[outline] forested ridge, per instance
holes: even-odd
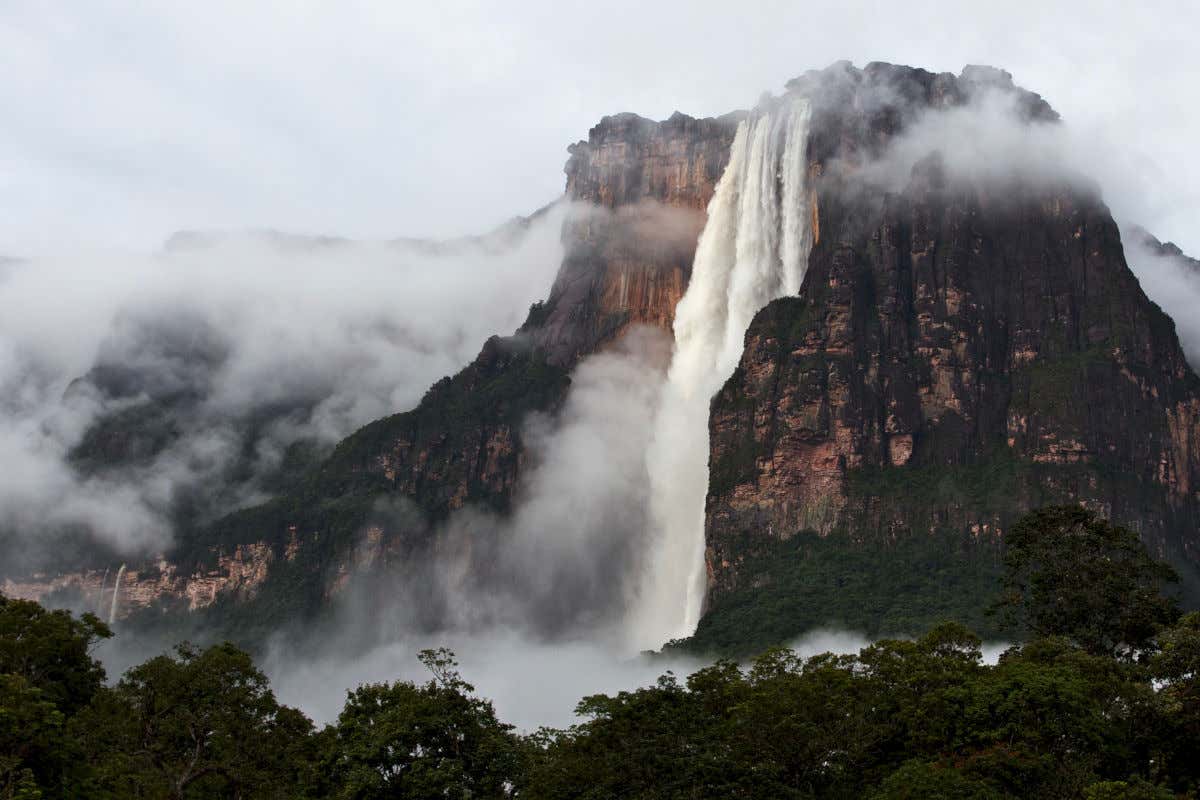
[[[744,664],[720,660],[683,678],[667,672],[650,688],[582,698],[577,708],[581,722],[565,730],[518,731],[498,718],[491,702],[477,695],[448,650],[423,651],[429,680],[365,685],[350,691],[339,719],[320,730],[300,711],[281,705],[249,655],[230,644],[179,645],[174,652],[149,659],[110,683],[92,650],[113,632],[91,613],[78,617],[28,601],[0,598],[0,799],[67,798],[967,798],[1195,798],[1200,782],[1200,613],[1181,614],[1170,594],[1172,570],[1151,558],[1134,533],[1076,507],[1053,507],[1026,516],[1006,536],[1004,588],[993,609],[1016,642],[994,665],[982,662],[980,638],[959,623],[947,621],[915,640],[879,640],[854,655],[824,654],[804,659],[788,649],[770,649]]]

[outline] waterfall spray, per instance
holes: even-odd
[[[733,372],[742,354],[745,332],[754,314],[773,299],[799,291],[811,245],[809,198],[806,185],[809,103],[797,98],[741,122],[731,147],[730,158],[708,207],[708,218],[698,243],[690,284],[675,310],[675,348],[647,457],[651,489],[652,552],[642,583],[630,632],[637,648],[656,647],[670,639],[692,634],[699,619],[705,591],[704,508],[708,482],[708,418],[711,399]]]
[[[122,564],[119,569],[116,576],[107,624],[112,625],[115,621],[118,608],[119,592],[122,578],[126,570],[126,565]]]

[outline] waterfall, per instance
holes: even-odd
[[[698,242],[689,288],[676,307],[674,351],[647,456],[651,493],[651,551],[631,622],[632,644],[638,648],[655,647],[670,639],[692,634],[699,619],[705,593],[704,528],[709,448],[708,422],[711,399],[733,372],[742,354],[745,331],[754,314],[774,298],[799,292],[811,246],[809,195],[806,187],[809,104],[795,98],[740,122],[731,148],[729,161],[708,207],[708,219]]]
[[[108,624],[111,626],[115,621],[118,608],[119,592],[122,578],[126,570],[126,565],[122,564],[119,569],[116,576],[108,619]]]

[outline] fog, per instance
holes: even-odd
[[[290,445],[304,441],[319,452],[370,420],[412,407],[432,382],[471,361],[488,335],[514,330],[552,280],[562,256],[560,233],[566,207],[561,203],[529,220],[519,220],[485,237],[440,243],[322,240],[265,233],[180,236],[158,253],[68,250],[9,265],[0,281],[0,397],[0,467],[8,477],[0,487],[0,528],[10,539],[5,566],[37,563],[44,545],[55,546],[61,532],[85,530],[120,556],[154,554],[171,544],[171,511],[184,492],[202,493],[199,512],[221,513],[266,497],[262,479],[278,468]],[[141,413],[128,432],[98,438],[95,463],[69,458],[90,429],[124,414]],[[161,428],[161,439],[140,445],[137,436],[152,438]]]
[[[1176,250],[1152,246],[1157,243],[1148,240],[1146,232],[1134,227],[1122,228],[1122,239],[1127,260],[1149,298],[1154,301],[1172,318],[1184,352],[1193,370],[1200,368],[1200,313],[1200,262]]]
[[[1192,155],[1200,108],[1190,101],[1200,76],[1191,41],[1200,24],[1200,6],[1168,0],[1151,0],[1133,8],[1115,0],[958,5],[932,0],[887,4],[863,0],[759,1],[735,9],[718,0],[573,4],[528,0],[500,5],[470,0],[416,6],[352,0],[332,6],[276,0],[250,5],[223,0],[183,7],[103,0],[70,10],[19,0],[0,10],[0,51],[9,80],[0,83],[3,107],[20,110],[0,132],[0,255],[22,255],[62,241],[150,247],[180,227],[264,227],[366,238],[465,234],[488,229],[518,210],[535,208],[560,190],[564,150],[603,115],[630,110],[661,120],[677,110],[699,117],[726,113],[807,69],[847,58],[860,65],[876,59],[955,73],[965,64],[992,64],[1012,71],[1018,83],[1044,95],[1072,126],[1120,144],[1128,161],[1160,197],[1141,224],[1192,252],[1199,252],[1200,164]]]
[[[587,695],[602,693],[612,694],[652,685],[659,676],[671,671],[681,679],[710,662],[706,659],[675,656],[623,655],[588,639],[569,639],[551,644],[534,640],[517,631],[500,628],[481,634],[407,638],[351,656],[339,655],[335,649],[301,663],[288,659],[282,650],[275,651],[263,662],[280,702],[301,708],[319,724],[334,722],[345,701],[347,691],[362,684],[401,680],[424,682],[431,676],[415,658],[422,648],[449,647],[458,656],[460,674],[474,687],[477,694],[494,702],[499,718],[528,733],[542,726],[561,728],[583,721],[573,713],[578,702]],[[860,633],[832,628],[812,630],[788,645],[804,658],[824,653],[855,654],[874,641]],[[995,664],[1008,643],[988,642],[981,647],[984,663]]]
[[[1200,363],[1200,320],[1194,310],[1200,306],[1200,264],[1185,252],[1153,246],[1149,238],[1161,234],[1149,227],[1151,220],[1160,220],[1165,188],[1133,162],[1127,144],[1067,121],[1026,123],[1020,115],[1016,95],[990,89],[979,94],[964,106],[920,116],[897,137],[881,158],[864,163],[836,164],[832,167],[892,192],[904,191],[918,162],[935,152],[949,178],[1002,189],[1015,183],[1038,189],[1072,185],[1100,195],[1121,227],[1126,260],[1149,298],[1160,305],[1175,322],[1177,334],[1193,368]]]
[[[209,3],[185,8],[107,1],[68,11],[21,1],[0,10],[0,47],[10,80],[0,82],[0,101],[15,112],[0,135],[1,255],[0,303],[0,542],[9,567],[59,554],[60,536],[82,530],[121,557],[169,547],[181,487],[200,494],[200,506],[227,510],[265,498],[296,444],[325,448],[366,421],[411,407],[433,381],[469,362],[488,335],[516,329],[530,303],[545,296],[561,259],[561,206],[508,234],[434,247],[393,237],[476,233],[561,194],[564,150],[603,115],[628,110],[663,119],[676,109],[699,116],[725,113],[807,69],[840,59],[883,60],[957,72],[966,63],[996,63],[1063,114],[1064,124],[1019,130],[1001,98],[920,121],[868,176],[892,188],[904,182],[916,160],[937,148],[953,172],[974,178],[1095,179],[1118,218],[1200,253],[1200,163],[1192,155],[1200,110],[1189,100],[1200,75],[1190,42],[1200,11],[1171,3],[1007,4],[990,8],[919,0],[886,6],[865,2],[763,3],[739,10],[718,2],[589,4],[448,2],[426,7],[348,2],[326,10],[314,5]],[[629,580],[645,546],[645,440],[660,403],[667,348],[659,335],[643,332],[579,365],[563,415],[525,421],[531,461],[511,519],[466,508],[438,528],[435,549],[394,587],[397,601],[381,611],[364,589],[343,599],[341,635],[272,643],[265,664],[282,699],[327,722],[340,709],[345,689],[363,681],[423,677],[414,656],[420,647],[447,645],[459,652],[464,676],[497,702],[501,716],[523,727],[567,724],[581,695],[646,684],[667,668],[686,673],[692,662],[639,658],[623,626],[639,590]],[[168,419],[166,445],[109,469],[82,471],[69,456],[95,422],[166,400],[187,412]],[[1194,309],[1200,290],[1181,260],[1140,246],[1126,232],[1129,260],[1148,294],[1173,315],[1193,365],[1200,348]],[[857,650],[865,641],[853,633],[817,632],[795,644],[801,652]],[[348,236],[357,240],[255,234],[188,234],[154,250],[173,230],[273,229]],[[378,511],[399,520],[417,512],[399,501]]]

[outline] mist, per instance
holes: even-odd
[[[576,704],[586,696],[600,693],[613,694],[652,685],[658,677],[668,672],[682,678],[711,662],[710,658],[621,653],[584,637],[549,643],[508,628],[496,628],[482,633],[406,637],[348,657],[331,648],[312,658],[296,660],[285,647],[272,650],[263,663],[279,700],[301,709],[320,725],[335,722],[349,690],[362,684],[405,680],[423,683],[431,677],[415,657],[424,648],[449,647],[460,662],[459,671],[481,697],[492,700],[501,719],[528,733],[542,727],[564,728],[582,721],[575,713]],[[831,627],[812,630],[787,645],[804,659],[823,653],[855,654],[878,639],[907,637],[870,637],[858,632]],[[983,663],[995,664],[1010,643],[986,641],[982,647]]]
[[[1004,91],[986,90],[961,107],[923,113],[898,136],[880,158],[861,163],[837,163],[831,168],[887,191],[903,192],[917,163],[935,152],[946,175],[953,180],[993,189],[1005,189],[1017,184],[1040,190],[1069,186],[1101,197],[1120,226],[1126,261],[1148,296],[1173,319],[1182,346],[1194,370],[1200,362],[1200,320],[1194,311],[1200,304],[1200,263],[1173,245],[1165,246],[1153,237],[1160,234],[1148,226],[1163,216],[1164,196],[1155,171],[1149,171],[1128,144],[1089,128],[1072,124],[1070,120],[1026,122],[1018,98]]]
[[[1155,302],[1172,318],[1185,355],[1193,370],[1200,368],[1200,316],[1195,312],[1200,306],[1200,263],[1177,249],[1167,247],[1150,238],[1145,231],[1135,227],[1123,226],[1122,238],[1127,261],[1148,297]]]
[[[552,280],[562,256],[560,231],[567,207],[562,202],[527,220],[518,220],[486,236],[445,242],[409,241],[358,242],[256,233],[182,235],[156,253],[98,250],[49,253],[7,264],[0,282],[0,465],[9,477],[0,488],[0,527],[8,567],[34,566],[69,533],[124,557],[160,553],[172,542],[172,510],[186,497],[193,511],[215,514],[260,501],[271,493],[269,480],[298,442],[317,454],[368,421],[412,407],[432,382],[470,362],[487,336],[516,329]]]
[[[325,18],[241,9],[244,25],[201,12],[127,14],[123,29],[88,33],[94,18],[65,19],[31,8],[15,10],[0,38],[29,87],[5,86],[7,104],[25,111],[4,136],[13,164],[2,187],[13,217],[0,233],[4,251],[24,258],[0,263],[0,455],[0,550],[9,566],[41,563],[67,530],[125,557],[169,548],[182,489],[203,509],[229,510],[267,498],[299,444],[320,452],[365,422],[412,406],[432,382],[469,362],[488,335],[513,331],[550,285],[561,259],[562,206],[537,219],[514,241],[461,242],[435,247],[412,241],[362,241],[267,234],[185,235],[155,254],[77,246],[98,241],[138,245],[183,225],[265,225],[368,236],[476,230],[560,190],[563,148],[604,114],[630,109],[653,116],[723,113],[799,71],[847,56],[957,69],[968,61],[993,61],[1048,98],[1066,121],[1025,130],[999,97],[919,120],[865,176],[890,188],[904,186],[916,161],[937,149],[954,175],[987,180],[1097,180],[1120,222],[1142,223],[1161,235],[1196,239],[1193,146],[1177,116],[1196,112],[1176,99],[1191,87],[1185,41],[1149,54],[1126,49],[1139,37],[1112,35],[1127,25],[1160,27],[1163,14],[1097,5],[1086,18],[1040,8],[956,9],[921,1],[882,10],[875,4],[827,4],[730,17],[725,4],[635,10],[644,23],[631,30],[621,4],[563,13],[534,6],[465,16],[457,7],[383,14],[352,4]],[[459,652],[464,676],[520,727],[567,724],[581,695],[643,685],[668,668],[685,673],[693,662],[641,659],[623,626],[640,590],[632,580],[647,547],[645,446],[660,408],[670,343],[646,330],[580,364],[562,415],[525,421],[530,460],[511,519],[467,508],[437,527],[436,548],[389,580],[397,600],[380,610],[368,583],[341,601],[342,635],[303,643],[315,657],[276,641],[265,663],[282,699],[327,722],[340,709],[345,689],[363,681],[425,677],[413,656],[420,647],[447,645]],[[84,470],[72,454],[98,421],[172,402],[188,411],[168,418],[166,443],[113,466]],[[1193,311],[1200,287],[1174,260],[1129,243],[1126,253],[1148,294],[1172,314],[1194,365],[1200,342]],[[866,640],[837,631],[814,633],[796,648],[853,652]],[[1100,38],[1116,55],[1085,74],[1068,68]],[[713,59],[697,41],[760,42],[737,59]],[[410,503],[380,507],[380,516],[425,526]],[[262,42],[270,40],[294,56],[264,65]],[[950,14],[960,35],[935,44],[923,31],[943,30]],[[129,59],[114,57],[109,37],[130,43]],[[1146,151],[1181,170],[1167,176]]]

